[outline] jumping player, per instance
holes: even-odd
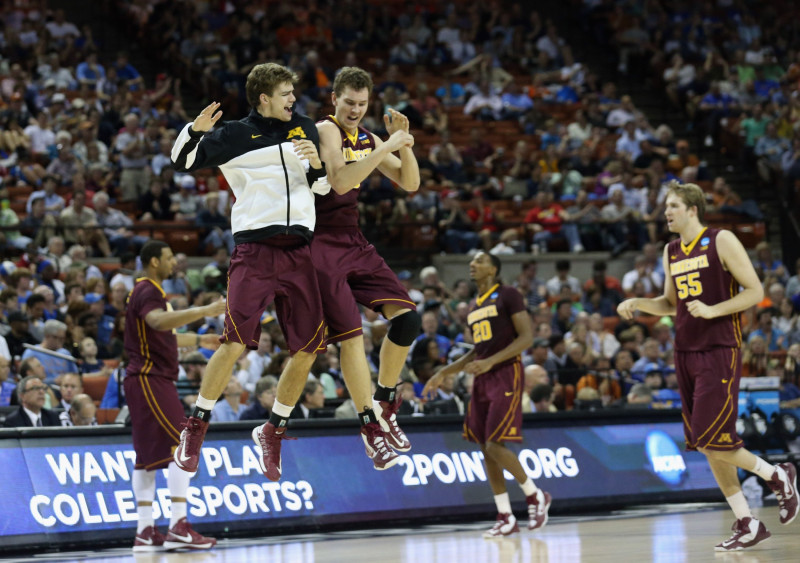
[[[521,405],[524,384],[520,353],[533,344],[532,325],[521,294],[514,288],[504,285],[497,279],[502,265],[498,257],[480,251],[470,262],[470,276],[477,285],[479,296],[471,305],[467,321],[473,335],[474,349],[435,374],[423,388],[423,396],[428,396],[438,388],[446,376],[463,370],[475,376],[472,393],[464,424],[464,438],[479,444],[483,453],[489,481],[498,511],[497,521],[491,529],[484,533],[484,538],[499,538],[519,531],[516,519],[512,512],[503,472],[508,470],[518,482],[527,499],[530,530],[541,528],[547,523],[551,496],[537,487],[525,472],[515,453],[505,446],[506,441],[521,441],[522,412]]]
[[[293,111],[295,74],[281,64],[257,64],[247,76],[246,93],[253,110],[243,120],[226,122],[207,135],[222,116],[217,102],[212,103],[181,131],[172,150],[172,158],[178,170],[184,171],[217,166],[226,178],[236,198],[231,217],[236,246],[230,260],[225,327],[220,347],[209,361],[193,414],[186,423],[174,459],[187,472],[196,471],[210,413],[229,381],[235,363],[245,348],[257,349],[261,331],[260,318],[267,305],[274,300],[279,321],[292,356],[279,379],[276,398],[269,421],[253,430],[252,439],[262,448],[261,467],[268,480],[279,481],[281,474],[281,446],[290,414],[302,391],[312,364],[324,340],[325,327],[321,301],[309,245],[315,225],[314,197],[311,188],[328,187],[325,177],[325,168],[318,155],[318,136],[314,121]]]
[[[169,246],[162,241],[150,240],[143,246],[140,255],[146,277],[138,279],[128,301],[125,319],[124,345],[129,361],[123,383],[132,425],[132,435],[136,461],[132,479],[133,489],[137,502],[138,524],[133,551],[142,552],[184,548],[207,549],[216,545],[216,539],[205,537],[194,531],[186,518],[186,496],[191,475],[179,469],[173,459],[173,452],[179,442],[180,426],[184,418],[184,411],[175,386],[178,375],[178,347],[202,345],[212,347],[218,346],[218,335],[176,334],[173,330],[207,316],[215,317],[225,312],[224,300],[205,306],[172,312],[161,285],[172,273],[177,262]],[[170,529],[165,537],[154,525],[152,509],[156,488],[156,469],[168,468],[167,480],[171,501]]]
[[[791,462],[773,466],[745,449],[735,427],[738,414],[738,396],[741,367],[741,334],[740,313],[760,302],[764,296],[762,286],[743,246],[731,231],[705,227],[703,223],[705,208],[705,193],[696,185],[673,182],[668,190],[665,213],[669,230],[680,236],[665,247],[663,259],[664,269],[672,280],[665,283],[663,296],[655,298],[634,298],[625,301],[618,306],[619,315],[629,320],[636,309],[657,316],[676,315],[675,363],[682,403],[686,450],[698,450],[705,454],[717,482],[736,517],[732,536],[716,546],[716,552],[736,551],[754,546],[772,536],[763,524],[753,517],[739,483],[737,467],[762,477],[775,493],[779,502],[781,524],[789,524],[797,516],[796,469]]]
[[[330,342],[341,342],[341,368],[350,393],[359,411],[367,453],[373,460],[376,469],[383,469],[398,462],[395,452],[387,454],[368,442],[374,434],[370,423],[378,419],[391,447],[400,452],[407,452],[412,446],[395,419],[401,400],[395,389],[410,346],[419,334],[421,322],[414,303],[396,276],[360,231],[358,206],[359,184],[376,168],[407,191],[416,191],[420,182],[419,168],[412,150],[413,142],[407,117],[393,110],[383,118],[390,138],[384,142],[359,125],[366,113],[373,84],[369,73],[357,67],[343,67],[334,80],[332,97],[335,113],[318,122],[321,158],[326,164],[327,176],[333,192],[316,196],[317,223],[312,246],[312,254],[318,277]],[[364,347],[359,303],[384,315],[390,322],[390,328],[380,350],[379,380],[373,401]]]

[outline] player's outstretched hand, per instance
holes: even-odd
[[[389,109],[388,113],[384,114],[384,121],[387,132],[391,135],[397,131],[402,131],[409,132],[409,120],[405,115],[393,109]]]
[[[705,304],[698,300],[694,300],[687,303],[687,310],[693,317],[698,318],[710,319],[715,318],[714,312],[711,307]]]
[[[617,310],[618,315],[624,319],[631,320],[636,309],[636,298],[632,298],[624,301],[618,305]]]
[[[225,313],[226,309],[226,302],[224,298],[220,298],[220,299],[206,306],[206,312],[205,316],[212,317],[216,317],[220,315]]]
[[[312,141],[307,139],[300,140],[296,139],[292,139],[293,144],[298,157],[304,160],[308,160],[311,168],[318,169],[322,168],[322,164],[316,147]]]
[[[215,333],[208,333],[206,334],[200,335],[200,347],[209,349],[214,350],[218,349],[220,345],[219,335]]]
[[[428,381],[425,385],[420,396],[425,400],[432,400],[437,396],[437,392],[443,382],[445,373],[445,369],[439,369]]]
[[[195,131],[209,131],[222,116],[222,112],[218,110],[221,104],[217,102],[213,102],[201,111],[201,112],[195,119],[191,128]]]

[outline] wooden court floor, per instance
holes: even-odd
[[[491,522],[433,526],[411,529],[394,529],[228,540],[223,540],[213,551],[198,553],[164,553],[133,556],[129,549],[118,549],[95,553],[91,552],[51,554],[2,561],[69,561],[157,563],[190,562],[226,563],[233,562],[304,563],[532,563],[604,563],[653,562],[657,563],[708,562],[755,563],[800,561],[800,518],[787,527],[779,525],[776,506],[767,506],[756,512],[774,536],[753,550],[736,553],[715,554],[712,546],[729,537],[733,514],[721,505],[673,505],[657,507],[646,507],[597,516],[553,518],[545,529],[535,532],[524,531],[514,537],[500,540],[483,540],[481,533]]]

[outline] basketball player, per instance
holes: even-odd
[[[378,420],[391,447],[400,452],[409,451],[411,444],[397,423],[396,414],[402,400],[395,389],[410,346],[419,334],[421,322],[414,303],[396,276],[360,231],[358,206],[359,184],[376,168],[408,192],[417,191],[420,181],[419,169],[412,148],[414,139],[409,133],[409,122],[405,116],[393,110],[383,118],[390,138],[385,142],[359,125],[366,113],[373,84],[369,73],[357,67],[343,67],[334,80],[332,97],[335,113],[317,123],[320,137],[320,151],[333,192],[316,196],[317,225],[312,243],[312,253],[318,277],[330,342],[341,342],[341,368],[351,396],[359,412],[367,451],[377,469],[383,469],[400,461],[394,453],[388,458],[369,444],[367,439],[375,433],[370,423]],[[384,315],[390,322],[389,331],[381,346],[378,384],[373,400],[364,346],[359,303]]]
[[[733,551],[752,547],[772,536],[763,524],[753,517],[739,483],[737,467],[754,473],[766,481],[779,500],[781,524],[789,524],[797,516],[796,469],[792,463],[784,463],[773,466],[744,448],[735,428],[738,411],[738,396],[741,367],[741,329],[739,313],[759,303],[763,297],[762,286],[743,246],[730,231],[704,227],[705,195],[697,185],[673,182],[668,190],[665,213],[669,230],[680,236],[665,247],[663,259],[664,269],[672,279],[664,285],[664,294],[656,298],[634,298],[625,301],[618,306],[619,315],[630,320],[636,309],[657,316],[676,315],[675,363],[682,403],[685,438],[688,450],[698,450],[705,454],[718,484],[736,517],[732,536],[716,546],[716,551]]]
[[[224,300],[205,306],[172,312],[162,288],[162,282],[172,274],[176,261],[169,246],[161,241],[151,240],[143,245],[140,256],[146,277],[138,279],[128,301],[125,320],[124,345],[129,360],[123,384],[132,422],[132,435],[136,461],[132,479],[133,489],[137,502],[138,524],[133,550],[139,552],[184,548],[209,549],[216,544],[216,539],[205,537],[194,531],[186,518],[186,496],[191,475],[179,469],[173,459],[173,452],[179,441],[179,427],[184,418],[184,411],[175,386],[178,375],[178,347],[202,345],[212,347],[218,346],[218,335],[176,334],[173,330],[207,316],[215,317],[225,312]],[[168,468],[167,480],[171,501],[170,529],[165,537],[154,525],[152,509],[156,488],[156,469]]]
[[[515,453],[505,446],[506,441],[521,441],[522,410],[521,405],[524,384],[520,353],[533,344],[532,325],[521,294],[514,288],[504,285],[497,279],[502,265],[498,257],[481,251],[470,262],[470,276],[477,285],[479,296],[471,305],[467,321],[473,335],[474,349],[433,376],[423,389],[423,396],[428,396],[440,387],[445,377],[463,370],[475,376],[472,393],[464,424],[464,438],[479,444],[483,453],[489,481],[498,511],[497,521],[491,529],[484,533],[484,538],[497,538],[510,535],[519,531],[516,519],[512,512],[503,472],[508,470],[520,485],[527,499],[530,530],[541,528],[547,523],[551,496],[537,487],[525,472]]]
[[[230,263],[224,333],[220,339],[221,345],[209,361],[192,416],[188,419],[174,456],[178,466],[189,472],[196,471],[210,413],[231,377],[234,365],[245,348],[256,349],[260,338],[260,318],[267,305],[274,300],[279,321],[292,356],[279,380],[276,399],[269,420],[252,431],[253,440],[262,448],[261,467],[268,480],[277,481],[281,475],[280,452],[290,414],[302,391],[312,364],[323,342],[325,330],[321,301],[309,245],[315,225],[314,198],[311,187],[327,186],[324,166],[318,155],[318,135],[314,121],[293,111],[295,74],[279,64],[257,64],[247,76],[246,93],[253,110],[243,120],[226,122],[207,135],[222,116],[217,102],[212,103],[181,131],[172,150],[172,158],[178,170],[185,171],[218,166],[231,187],[236,199],[231,216],[235,247]]]

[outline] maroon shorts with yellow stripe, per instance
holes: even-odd
[[[224,332],[220,340],[239,342],[251,349],[257,349],[261,331],[261,316],[268,305],[274,301],[278,319],[290,353],[294,354],[299,351],[311,353],[323,351],[325,328],[321,301],[309,245],[304,243],[298,245],[295,236],[285,240],[280,237],[273,237],[262,241],[237,244],[231,257],[228,282],[227,307]]]
[[[738,415],[738,406],[739,384],[741,372],[741,351],[737,348],[717,348],[706,351],[690,352],[675,352],[675,366],[681,397],[684,428],[687,450],[696,450],[700,448],[707,448],[711,450],[734,450],[743,446],[743,442],[736,432],[736,422]]]
[[[491,371],[478,376],[474,379],[473,390],[464,423],[464,437],[468,440],[481,444],[489,442],[521,441],[522,412],[521,403],[523,388],[522,365],[516,361],[493,368]]]
[[[312,241],[311,250],[318,279],[323,308],[328,329],[328,342],[335,342],[348,339],[362,334],[362,321],[358,303],[377,312],[383,305],[395,305],[403,308],[416,309],[416,305],[410,298],[407,291],[394,273],[357,228],[317,230]]]
[[[155,470],[167,467],[173,459],[173,453],[180,440],[181,424],[185,418],[184,409],[177,392],[174,381],[163,377],[134,375],[127,375],[123,382],[125,395],[131,418],[133,443],[136,458],[135,469]]]

